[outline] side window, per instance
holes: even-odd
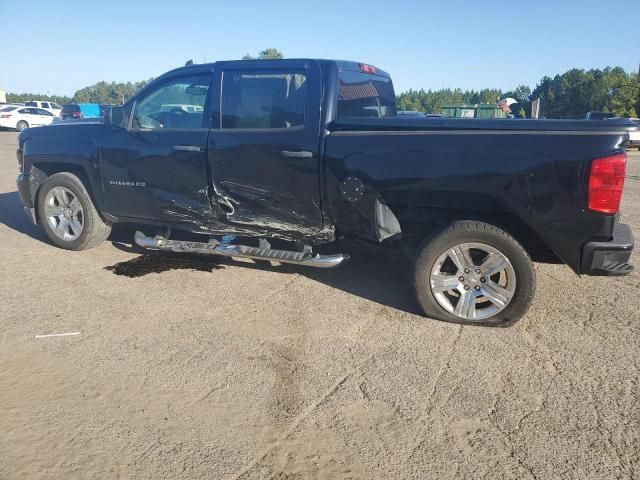
[[[50,104],[46,102],[42,102],[41,104],[41,108],[50,108],[49,105]]]
[[[18,113],[23,114],[30,114],[32,113],[30,108],[24,108],[20,110],[18,110]]]
[[[61,108],[58,104],[54,103],[51,103],[51,108],[59,110]]]
[[[38,115],[47,116],[52,116],[54,115],[50,112],[46,110],[42,109],[36,109]]]
[[[222,119],[221,128],[226,129],[259,129],[292,128],[304,125],[305,113],[307,82],[305,70],[270,70],[227,70],[223,71],[221,111]]]
[[[155,129],[191,129],[202,128],[204,111],[211,75],[205,74],[170,79],[146,93],[144,97],[137,100],[132,122],[132,128]]]
[[[26,103],[25,101],[25,106],[34,107],[38,106],[37,105],[37,103],[33,101],[27,101]]]

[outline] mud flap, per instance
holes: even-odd
[[[401,232],[401,228],[398,219],[389,207],[385,204],[383,199],[379,196],[377,196],[375,204],[376,234],[378,241],[382,241],[388,238],[395,236]]]

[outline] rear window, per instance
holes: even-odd
[[[337,116],[342,117],[346,116],[357,117],[396,117],[396,102],[394,89],[391,79],[387,77],[352,71],[341,71],[339,77],[339,95]]]
[[[65,113],[69,113],[78,112],[80,111],[80,107],[76,104],[67,104],[62,107],[62,112]]]
[[[3,112],[7,112],[15,110],[20,107],[12,106],[7,106],[3,107],[0,107],[0,111]]]
[[[29,102],[25,102],[25,106],[34,107],[38,107],[37,102],[33,101],[27,101]]]

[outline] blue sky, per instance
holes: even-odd
[[[4,41],[0,53],[0,88],[13,92],[54,93],[72,95],[76,90],[101,80],[134,81],[156,76],[192,58],[196,62],[232,59],[270,47],[276,47],[288,57],[340,58],[371,63],[391,73],[398,92],[409,89],[453,87],[468,88],[496,87],[508,90],[522,83],[533,87],[543,75],[554,75],[573,67],[588,68],[620,65],[629,71],[636,71],[640,60],[640,0],[533,0],[527,1],[507,0],[371,0],[259,1],[251,0],[221,1],[209,0],[136,2],[110,1],[26,1],[0,0],[0,29]]]

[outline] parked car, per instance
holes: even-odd
[[[0,112],[0,127],[13,129],[20,131],[30,127],[48,125],[53,122],[54,114],[47,110],[31,107],[18,107],[16,109]]]
[[[73,118],[96,118],[101,116],[100,108],[98,104],[88,103],[78,103],[74,104],[67,104],[63,105],[62,110],[60,116],[62,119]]]
[[[628,146],[632,147],[636,147],[640,152],[640,131],[635,130],[634,132],[633,130],[629,132],[629,141]],[[636,126],[640,127],[640,119],[636,118],[631,118],[630,120],[636,124]]]
[[[10,104],[2,104],[4,105],[0,105],[0,112],[9,111],[16,110],[14,109],[20,108],[20,105]]]
[[[223,255],[318,267],[336,267],[367,243],[382,251],[414,254],[416,297],[428,316],[448,321],[504,326],[524,316],[534,296],[536,277],[531,258],[557,258],[579,274],[621,276],[634,270],[629,261],[634,242],[630,227],[617,221],[627,160],[623,146],[635,125],[628,120],[584,121],[435,118],[397,118],[393,84],[388,74],[370,65],[340,61],[293,59],[234,61],[185,66],[154,79],[126,103],[105,113],[104,122],[79,122],[27,130],[19,135],[17,186],[29,218],[42,225],[51,242],[64,249],[81,250],[94,247],[108,237],[112,224],[130,222],[143,225],[133,238],[139,246],[153,250]],[[197,233],[204,241],[171,240],[171,229]],[[201,110],[163,109],[167,104],[198,105]]]
[[[61,107],[57,103],[53,102],[45,101],[28,101],[23,104],[29,107],[34,107],[44,109],[51,112],[56,116],[60,115],[61,111]]]

